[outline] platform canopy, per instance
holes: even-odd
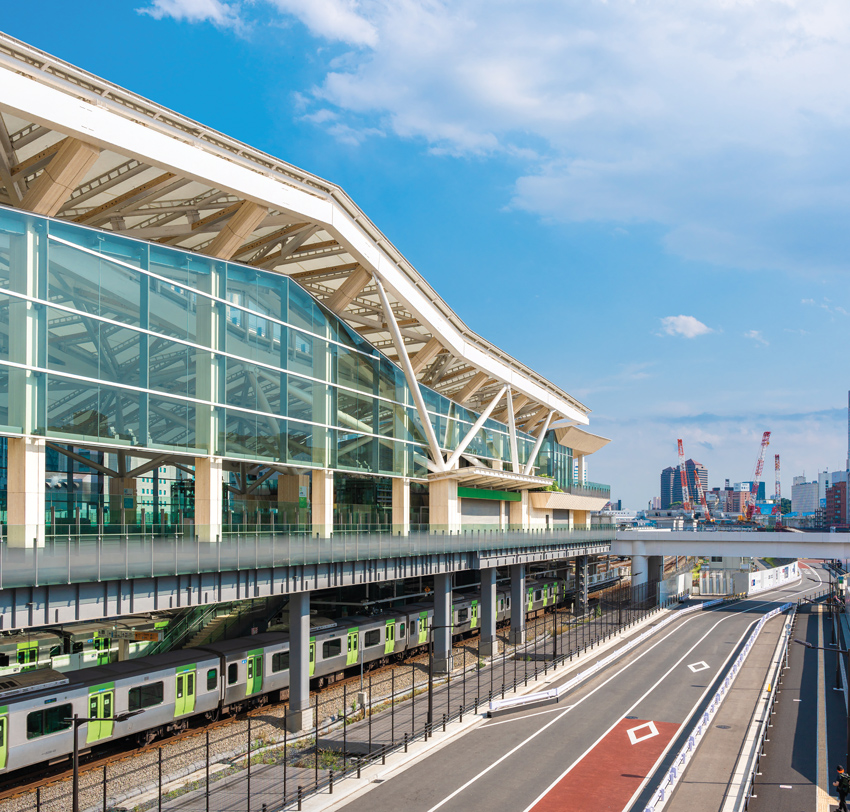
[[[419,381],[472,410],[481,411],[506,383],[510,388],[516,427],[532,434],[559,417],[586,425],[589,410],[566,392],[470,329],[341,188],[5,35],[0,35],[0,204],[282,273],[291,277],[400,366],[399,339]],[[395,338],[375,279],[382,283],[398,330]],[[504,421],[510,414],[504,401],[492,418]]]

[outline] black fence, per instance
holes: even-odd
[[[219,812],[258,812],[298,808],[305,797],[317,792],[333,793],[340,782],[397,752],[481,711],[489,701],[545,677],[552,671],[662,608],[656,598],[658,585],[621,583],[590,594],[585,611],[577,615],[570,602],[542,610],[527,620],[524,644],[510,644],[508,627],[498,629],[498,655],[484,657],[477,636],[454,644],[452,671],[439,676],[430,670],[427,654],[390,667],[345,678],[313,694],[309,735],[296,738],[287,730],[287,703],[263,706],[235,719],[224,720],[152,745],[122,760],[82,765],[79,778],[80,810]],[[37,788],[29,796],[29,808],[41,812],[71,812],[72,781],[66,780]]]

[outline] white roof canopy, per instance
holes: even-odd
[[[418,380],[477,412],[507,383],[512,389],[516,426],[531,433],[550,415],[586,425],[589,410],[576,399],[471,330],[339,187],[0,33],[0,203],[289,275],[390,358],[398,359],[374,277],[382,280]]]

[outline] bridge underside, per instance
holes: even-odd
[[[619,531],[611,546],[611,554],[626,556],[640,555],[645,556],[665,555],[732,556],[828,559],[839,559],[850,558],[850,534],[816,533],[781,533],[771,532],[721,531],[715,532]]]

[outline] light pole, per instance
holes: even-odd
[[[71,723],[73,731],[73,765],[72,788],[72,812],[79,812],[79,764],[78,729],[83,723],[105,721],[122,722],[134,716],[141,714],[145,710],[137,710],[118,714],[113,717],[102,718],[96,717],[80,717],[77,713],[71,718],[65,718],[64,721]]]
[[[829,651],[835,652],[837,655],[841,654],[846,655],[850,654],[848,650],[835,647],[826,647],[816,646],[812,643],[795,638],[794,642],[803,646],[809,649]],[[848,709],[846,716],[846,726],[847,730],[846,741],[845,766],[850,762],[850,709]],[[850,664],[850,659],[847,663]]]
[[[429,657],[428,680],[428,698],[427,725],[430,731],[433,721],[433,661],[434,657],[433,646],[433,631],[436,629],[452,629],[452,624],[447,625],[433,625],[429,626]]]

